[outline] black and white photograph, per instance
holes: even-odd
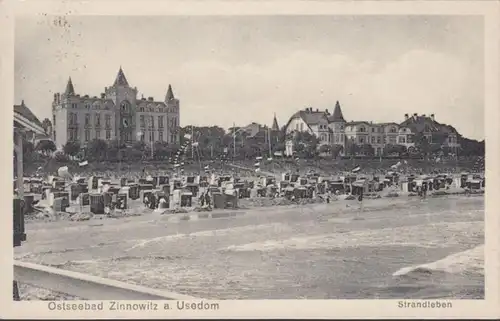
[[[487,118],[485,16],[475,14],[291,14],[187,15],[56,14],[42,13],[13,16],[13,238],[13,301],[48,301],[48,310],[62,310],[61,301],[112,300],[118,310],[139,309],[126,300],[148,300],[148,309],[161,300],[173,300],[168,309],[219,310],[226,300],[400,300],[393,308],[450,307],[459,300],[485,300],[485,227],[486,155],[496,136],[485,149]],[[488,176],[488,189],[498,178]]]

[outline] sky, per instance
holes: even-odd
[[[307,107],[332,110],[338,100],[347,121],[402,122],[405,114],[434,114],[437,121],[455,126],[460,133],[469,138],[484,139],[484,37],[482,16],[472,16],[196,16],[68,16],[63,20],[41,15],[17,17],[15,27],[15,104],[22,100],[41,119],[50,118],[53,93],[64,91],[67,81],[71,77],[77,94],[99,96],[107,86],[111,86],[121,65],[131,87],[136,86],[140,95],[163,101],[169,84],[180,101],[180,125],[217,125],[227,128],[234,124],[241,126],[254,122],[270,125],[275,113],[280,126],[284,125],[293,113]]]

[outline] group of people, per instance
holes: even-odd
[[[211,199],[210,195],[208,191],[205,191],[205,192],[201,194],[199,198],[201,208],[202,207],[212,208],[211,207]]]

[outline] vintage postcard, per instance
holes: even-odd
[[[12,161],[4,159],[1,200],[4,211],[2,230],[2,318],[386,318],[491,318],[500,316],[498,236],[500,138],[499,133],[499,3],[495,1],[5,1],[0,2],[1,94],[4,116],[2,145],[13,152]]]

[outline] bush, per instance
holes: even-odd
[[[69,156],[64,153],[59,151],[54,154],[54,160],[59,163],[66,163],[70,162],[70,160]]]

